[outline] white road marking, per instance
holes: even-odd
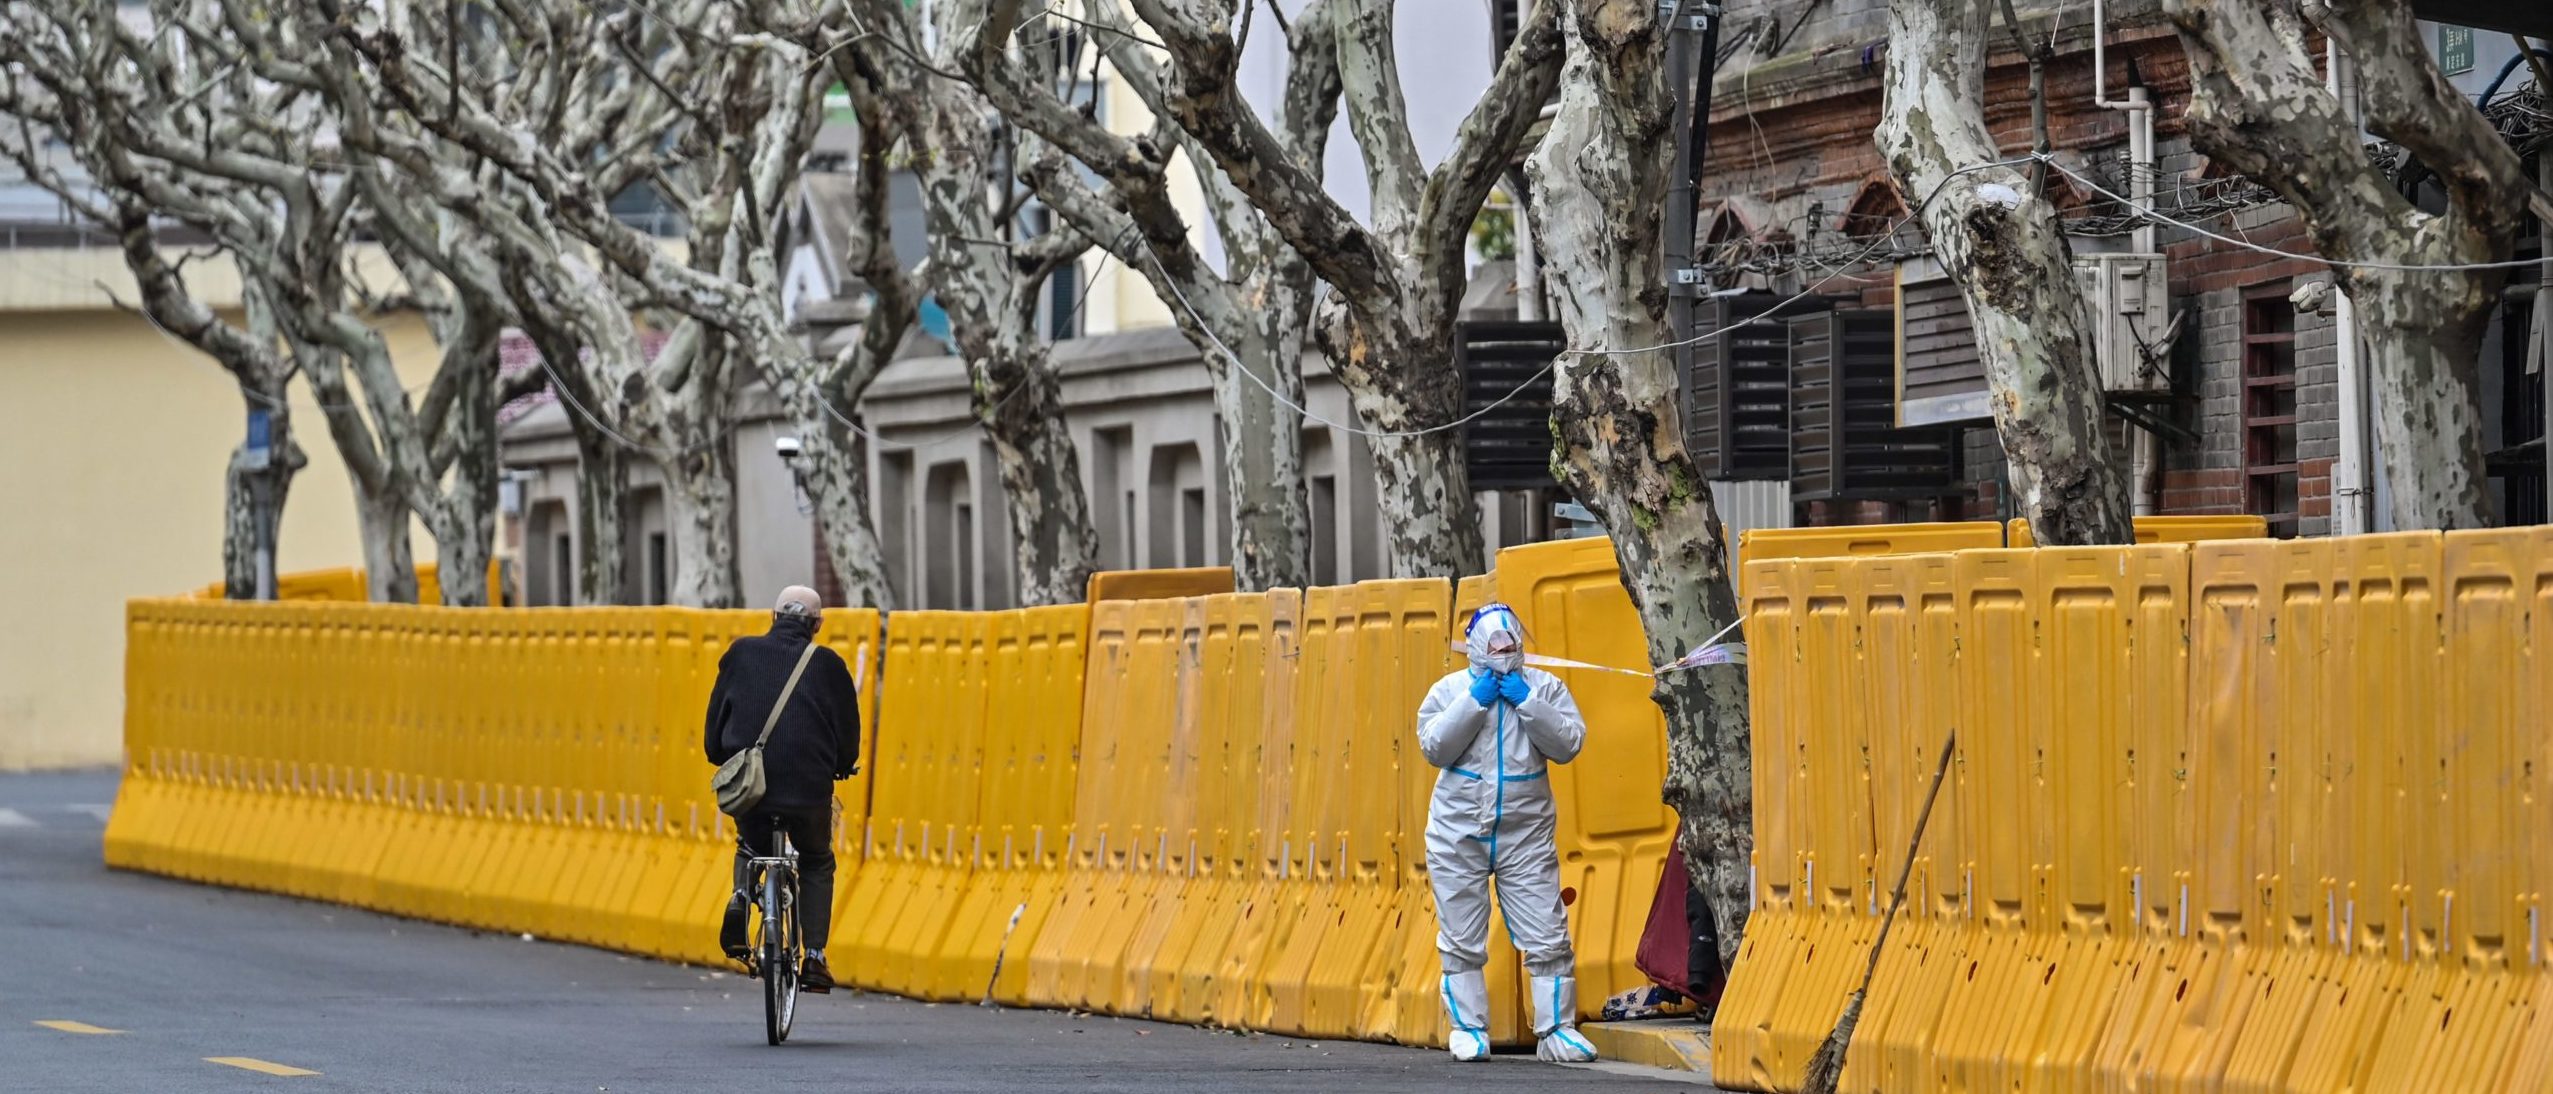
[[[14,809],[0,808],[0,828],[25,827],[36,827],[37,823],[32,818]]]
[[[72,804],[64,807],[66,811],[88,815],[103,825],[109,821],[113,808],[112,804]]]

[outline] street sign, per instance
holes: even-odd
[[[272,441],[272,418],[270,410],[263,408],[250,408],[248,412],[247,433],[243,449],[242,463],[244,468],[251,471],[261,471],[267,468],[271,459]]]
[[[2439,30],[2438,59],[2442,74],[2453,76],[2469,71],[2475,67],[2475,45],[2474,32],[2471,28],[2452,25],[2440,25]]]

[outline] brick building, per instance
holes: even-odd
[[[2150,434],[2156,471],[2143,479],[2139,510],[2178,514],[2259,513],[2282,535],[2384,528],[2382,454],[2344,412],[2348,382],[2338,302],[2323,264],[2220,242],[2176,226],[2148,227],[2119,199],[2147,180],[2157,213],[2271,250],[2312,253],[2302,221],[2266,191],[2221,169],[2192,148],[2182,121],[2189,81],[2181,46],[2153,0],[2113,0],[2105,8],[2106,94],[2114,101],[2140,93],[2152,104],[2151,155],[2136,156],[2129,112],[2096,105],[2092,14],[2082,4],[2017,3],[2020,36],[2001,25],[1987,80],[1988,117],[2002,147],[2018,157],[2033,146],[2030,64],[2019,43],[2040,43],[2049,143],[2065,170],[2048,172],[2047,192],[2063,213],[2084,278],[2128,277],[2091,301],[2105,375],[2134,377],[2111,384],[2115,451],[2128,462],[2138,433]],[[1837,491],[1825,475],[1800,475],[1803,443],[1843,453],[1861,428],[1864,459],[1894,450],[1842,405],[1822,410],[1793,324],[1793,497],[1803,523],[2008,516],[2002,466],[1955,287],[1930,265],[1875,146],[1888,27],[1885,0],[1737,0],[1726,5],[1704,180],[1700,241],[1715,282],[1789,295],[1806,289],[1895,327],[1886,394],[1898,426],[1922,426],[1958,455],[1916,481]],[[2494,487],[2511,524],[2546,521],[2544,355],[2532,317],[2534,275],[2518,273],[2482,350],[2480,392]],[[2507,30],[2553,34],[2553,16],[2515,16],[2549,25],[2484,31],[2422,23],[2452,82],[2489,105],[2529,165],[2553,124]],[[2446,2],[2415,4],[2420,13],[2505,22]],[[2532,238],[2517,242],[2520,259],[2542,253]]]

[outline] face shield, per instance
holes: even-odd
[[[1523,630],[1512,609],[1503,604],[1491,604],[1480,609],[1472,618],[1467,635],[1467,653],[1473,667],[1501,673],[1514,673],[1521,667],[1524,659]]]

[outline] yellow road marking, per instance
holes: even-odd
[[[205,1061],[277,1076],[315,1076],[322,1073],[247,1057],[207,1057]]]
[[[119,1034],[125,1031],[100,1027],[76,1021],[64,1020],[40,1020],[33,1023],[39,1026],[67,1033],[96,1035]]]

